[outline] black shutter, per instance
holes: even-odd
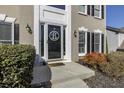
[[[92,5],[92,16],[94,16],[94,5]]]
[[[19,42],[19,24],[14,24],[14,38],[15,44],[18,44]]]
[[[94,33],[92,33],[92,43],[91,41],[92,45],[92,52],[94,52]]]
[[[102,7],[102,12],[101,10],[102,14],[102,18],[104,19],[104,5],[100,6]]]
[[[104,53],[104,34],[102,34],[102,39],[101,37],[102,41],[101,39],[102,45],[101,44],[102,53]]]
[[[90,5],[87,5],[87,14],[90,15]]]
[[[87,53],[90,53],[90,32],[87,32]]]

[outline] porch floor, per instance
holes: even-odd
[[[51,87],[56,88],[56,87],[61,88],[70,88],[74,87],[72,88],[84,87],[88,87],[83,80],[84,79],[88,78],[95,75],[95,72],[90,69],[79,64],[74,62],[65,62],[67,63],[62,63],[62,66],[61,64],[59,65],[54,65],[54,64],[47,66],[45,66],[50,68],[51,75],[51,80],[50,80],[52,85]],[[45,71],[46,69],[42,66],[36,67],[38,66],[34,67],[33,76],[34,78],[32,82],[35,83],[37,83],[43,81],[43,78],[46,82],[48,78],[49,80],[50,78],[50,77],[47,76],[50,76],[46,74],[48,74],[47,72],[49,71]]]

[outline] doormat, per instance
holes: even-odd
[[[53,63],[51,64],[47,64],[51,67],[63,66],[66,64],[62,63]]]

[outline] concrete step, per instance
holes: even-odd
[[[69,80],[69,81],[56,84],[52,84],[52,88],[88,88],[87,84],[82,80],[78,78],[77,79]]]
[[[52,76],[51,83],[54,85],[59,84],[65,82],[63,83],[70,81],[70,80],[81,79],[85,79],[95,75],[95,72],[92,70],[77,63],[73,62],[68,62],[66,63],[62,63],[65,64],[61,66],[49,67],[51,68]]]

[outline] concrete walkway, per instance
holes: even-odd
[[[85,83],[84,81],[83,83],[83,79],[85,79],[95,75],[95,72],[86,67],[83,66],[77,63],[73,62],[67,62],[69,63],[64,63],[64,65],[60,66],[51,67],[52,77],[51,81],[52,85],[52,87],[58,87],[63,88],[68,87],[66,88],[77,87],[75,88],[80,87],[88,87]]]
[[[86,67],[83,66],[77,63],[73,62],[66,62],[68,63],[63,63],[63,65],[55,66],[50,66],[52,65],[46,66],[36,66],[34,67],[33,76],[34,78],[32,82],[33,84],[41,82],[48,81],[50,80],[52,84],[52,86],[50,87],[57,88],[86,88],[88,87],[84,81],[82,80],[88,78],[95,75],[95,72]]]

